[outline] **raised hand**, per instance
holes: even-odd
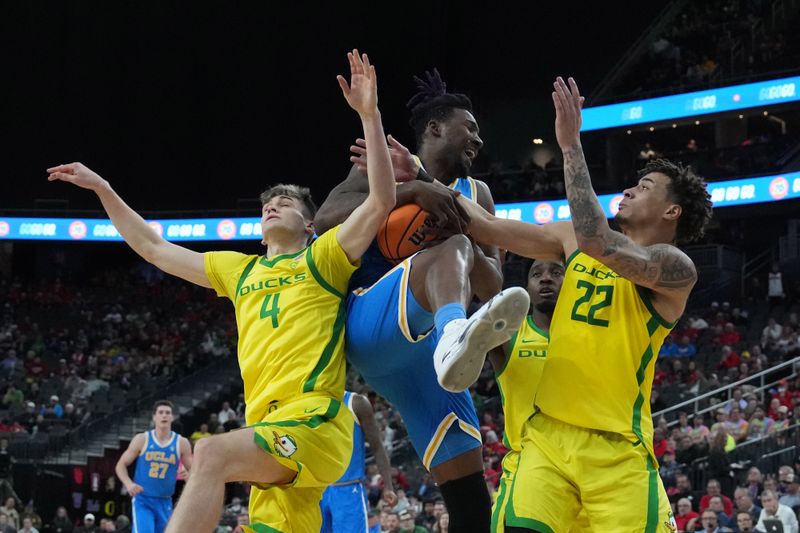
[[[579,137],[582,120],[581,111],[585,98],[581,96],[577,84],[573,78],[568,78],[569,85],[559,76],[554,83],[554,91],[552,95],[556,111],[555,125],[557,141],[562,150],[569,149],[579,143]]]
[[[348,103],[360,116],[371,115],[377,113],[377,79],[375,69],[370,63],[367,54],[359,54],[359,50],[355,49],[347,54],[351,73],[351,79],[349,84],[343,76],[338,75],[337,80]]]
[[[416,178],[420,168],[410,151],[403,145],[389,134],[387,137],[396,182],[405,182],[413,180]],[[350,156],[350,161],[355,164],[362,173],[367,173],[367,152],[366,141],[359,137],[350,148],[351,152],[355,155]]]
[[[93,171],[81,163],[77,163],[64,164],[53,167],[47,169],[48,175],[48,181],[54,181],[58,180],[72,183],[80,187],[91,190],[96,190],[105,183],[105,180]]]

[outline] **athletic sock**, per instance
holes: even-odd
[[[440,487],[441,492],[450,516],[450,531],[465,533],[484,533],[490,530],[491,514],[491,501],[482,471],[461,478],[445,482]]]
[[[450,303],[439,308],[434,315],[434,321],[436,330],[439,337],[441,337],[445,325],[456,319],[466,319],[466,312],[463,305],[459,303]]]

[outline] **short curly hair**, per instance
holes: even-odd
[[[705,233],[705,228],[712,216],[712,203],[705,181],[694,173],[690,167],[664,159],[656,159],[649,162],[638,174],[639,178],[651,173],[657,172],[668,176],[670,180],[667,190],[672,200],[681,206],[682,212],[678,222],[676,234],[676,240],[679,244],[690,243],[701,239]]]
[[[317,211],[317,207],[313,199],[309,188],[291,184],[278,184],[268,188],[260,196],[260,200],[263,206],[273,198],[277,196],[286,196],[297,199],[304,207],[306,218],[313,220]]]

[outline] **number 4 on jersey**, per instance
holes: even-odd
[[[280,310],[278,306],[280,293],[275,294],[267,294],[265,297],[261,307],[260,314],[260,319],[271,318],[272,320],[272,327],[276,329],[279,325],[278,320],[278,315]],[[272,304],[270,307],[270,300]]]

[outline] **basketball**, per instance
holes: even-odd
[[[399,207],[393,210],[379,231],[377,237],[378,245],[381,252],[386,259],[395,264],[417,252],[423,248],[423,243],[433,239],[432,235],[424,235],[422,228],[426,225],[430,226],[428,219],[428,213],[418,205],[411,203]]]

